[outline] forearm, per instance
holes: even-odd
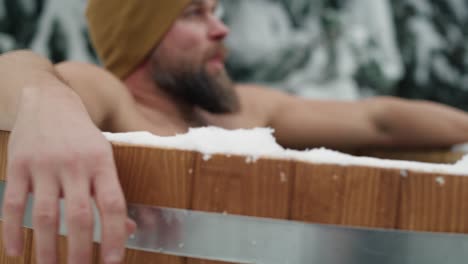
[[[397,148],[445,147],[464,142],[468,142],[468,113],[440,104],[423,101],[413,101],[389,97],[378,97],[352,102],[303,100],[292,97],[283,96],[277,105],[282,106],[275,109],[268,125],[274,128],[278,142],[284,146],[295,148],[326,147],[335,149],[348,150],[371,147],[386,148],[390,147]]]
[[[65,69],[53,65],[45,59],[28,52],[18,52],[0,56],[0,77],[2,81],[0,88],[0,129],[13,131],[9,137],[6,172],[8,180],[5,191],[5,205],[2,212],[3,243],[9,255],[18,256],[22,254],[24,241],[21,223],[26,205],[27,196],[30,191],[34,191],[35,201],[33,209],[34,234],[36,242],[36,257],[44,263],[56,263],[56,224],[54,219],[58,219],[60,197],[64,197],[67,214],[68,237],[74,246],[68,247],[69,259],[78,256],[84,261],[91,259],[92,253],[93,214],[91,200],[96,200],[102,220],[103,253],[106,257],[111,249],[118,258],[123,254],[126,237],[126,212],[125,201],[116,172],[111,146],[89,117],[98,117],[96,110],[104,113],[96,103],[101,101],[94,101],[81,97],[85,90],[92,91],[94,86],[82,85],[75,90],[76,84],[81,78],[74,83],[70,82],[70,78],[66,79]],[[85,66],[71,71],[70,75],[86,71]]]
[[[370,119],[368,111],[371,106],[368,102],[331,101],[313,100],[308,100],[291,97],[285,97],[279,104],[281,107],[276,109],[271,117],[271,122],[269,125],[275,129],[275,135],[279,143],[286,147],[297,149],[301,149],[317,147],[324,147],[346,151],[364,147],[381,146],[385,146],[389,145],[388,137],[381,133]]]
[[[64,111],[84,115],[88,115],[87,111],[84,107],[79,96],[68,86],[56,71],[52,63],[45,58],[28,51],[15,51],[0,56],[0,78],[2,82],[0,89],[0,130],[4,130],[11,131],[14,127],[18,114],[22,111],[28,111],[32,113],[39,111],[45,107],[54,107],[59,111]]]
[[[380,132],[388,136],[392,146],[425,147],[439,147],[449,146],[468,141],[468,114],[460,110],[441,104],[425,101],[414,101],[392,98],[376,98],[373,103],[372,119]]]

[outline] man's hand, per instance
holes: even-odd
[[[124,243],[127,238],[129,225],[123,193],[117,177],[111,146],[102,135],[98,128],[93,124],[79,98],[69,89],[57,88],[46,89],[24,88],[15,124],[11,134],[8,152],[7,185],[4,202],[3,239],[8,255],[21,255],[23,243],[22,221],[28,192],[32,191],[34,195],[33,222],[35,234],[36,255],[38,263],[57,263],[58,202],[62,195],[65,201],[66,218],[68,229],[68,263],[88,263],[92,256],[92,237],[93,231],[92,198],[95,198],[100,212],[102,223],[102,239],[101,248],[105,263],[120,263],[124,254]]]

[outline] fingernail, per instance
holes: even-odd
[[[120,263],[122,261],[123,255],[120,250],[111,250],[107,255],[105,259],[105,263],[108,264],[113,264]]]

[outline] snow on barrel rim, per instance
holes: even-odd
[[[270,128],[241,129],[231,130],[215,127],[204,127],[200,128],[191,128],[187,133],[166,137],[159,136],[146,132],[112,133],[103,133],[106,138],[111,142],[154,147],[193,151],[197,151],[208,157],[215,154],[247,156],[249,161],[254,161],[260,158],[268,158],[292,160],[299,161],[322,164],[332,164],[346,166],[360,166],[409,170],[433,173],[440,173],[462,175],[468,175],[468,154],[455,164],[441,164],[407,161],[392,160],[367,157],[359,157],[324,148],[319,148],[301,151],[286,149],[279,145],[276,141],[273,135],[274,130]]]

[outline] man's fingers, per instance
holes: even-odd
[[[72,175],[73,171],[64,171],[62,180],[65,203],[68,234],[68,258],[67,263],[72,264],[91,263],[92,252],[93,248],[92,240],[94,223],[89,178],[87,177],[80,177],[81,175]]]
[[[50,264],[57,263],[57,237],[59,214],[59,197],[60,187],[56,177],[45,172],[36,170],[33,180],[34,194],[33,219],[35,247],[36,247],[36,258],[38,264]]]
[[[24,241],[24,235],[22,226],[24,213],[28,194],[29,184],[27,170],[23,167],[19,167],[9,166],[8,175],[8,181],[4,195],[3,216],[3,221],[2,225],[3,229],[3,241],[7,254],[11,256],[18,256],[22,254]]]
[[[132,219],[128,218],[127,218],[126,222],[126,226],[127,236],[128,237],[135,233],[136,229],[136,224]]]
[[[95,198],[100,212],[102,227],[102,241],[101,245],[103,261],[107,264],[120,263],[124,256],[124,244],[128,237],[126,225],[127,217],[126,205],[123,194],[114,168],[113,166],[105,172],[95,176],[94,181]]]

